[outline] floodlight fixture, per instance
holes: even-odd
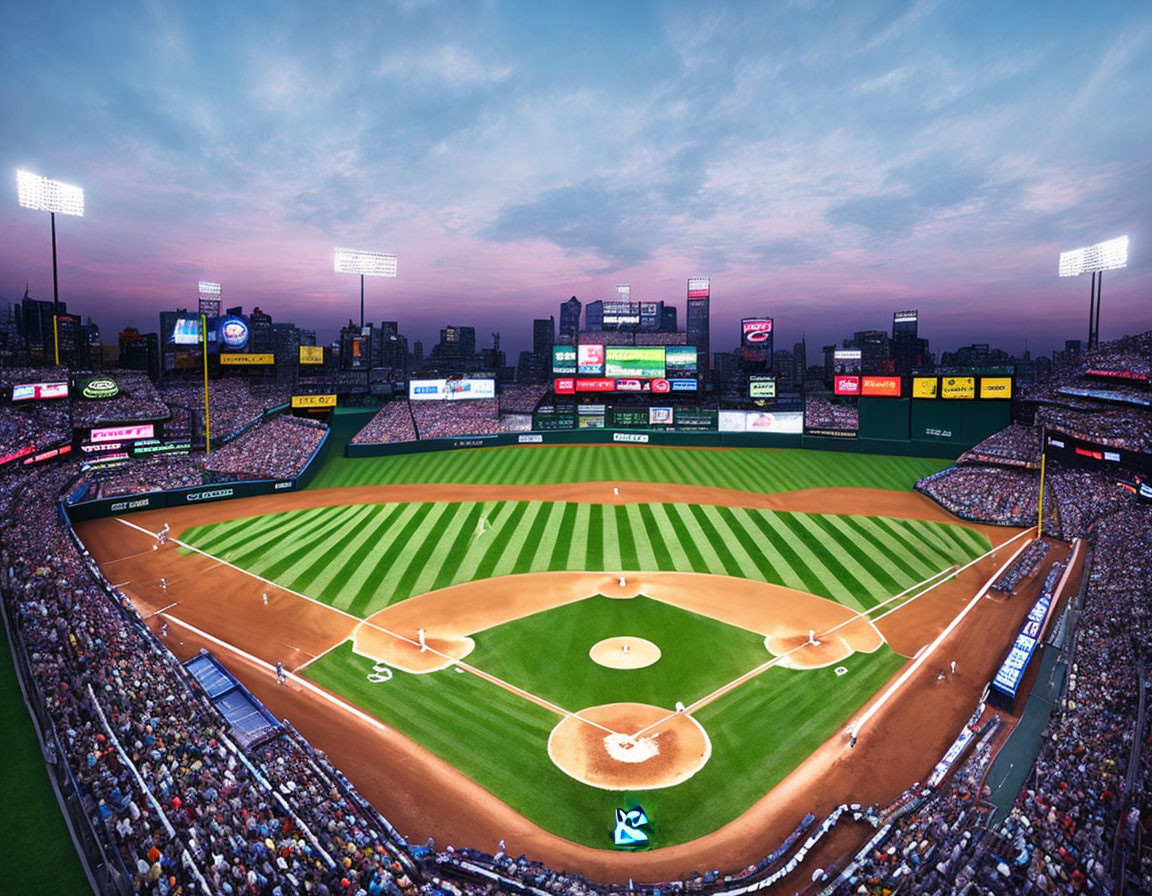
[[[201,280],[198,284],[199,295],[202,297],[212,296],[219,297],[221,294],[221,284]]]
[[[49,212],[51,221],[54,308],[54,318],[59,316],[58,263],[57,255],[55,217],[56,213],[82,217],[84,213],[84,197],[82,188],[46,178],[24,170],[17,170],[18,201],[21,206],[35,210]],[[55,364],[59,364],[58,345],[55,355]]]
[[[32,209],[75,216],[84,216],[84,197],[82,188],[46,178],[23,170],[17,170],[17,178],[19,205]]]
[[[1092,273],[1090,299],[1088,348],[1098,345],[1099,339],[1099,322],[1103,271],[1126,268],[1128,260],[1128,236],[1124,235],[1083,248],[1062,252],[1059,259],[1058,273],[1060,277],[1073,277],[1085,273]]]
[[[397,256],[389,254],[342,248],[335,248],[335,272],[359,274],[361,282],[360,319],[361,331],[364,326],[364,276],[371,276],[396,278],[397,274]]]

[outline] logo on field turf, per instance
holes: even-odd
[[[392,679],[393,673],[390,667],[381,662],[377,662],[366,676],[367,680],[372,683],[383,683]]]

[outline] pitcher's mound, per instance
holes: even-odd
[[[620,636],[602,640],[594,645],[589,652],[590,658],[599,665],[615,669],[637,669],[649,666],[657,662],[661,656],[660,648],[652,642],[642,638],[626,636]]]
[[[585,784],[607,790],[647,790],[673,786],[687,780],[706,764],[711,753],[710,739],[701,725],[687,713],[676,713],[664,708],[640,703],[616,703],[588,708],[564,719],[553,729],[548,742],[549,757],[562,771]]]

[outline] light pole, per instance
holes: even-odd
[[[1059,259],[1059,277],[1073,277],[1088,272],[1092,274],[1090,299],[1088,348],[1094,347],[1099,341],[1100,303],[1103,271],[1127,267],[1128,257],[1128,235],[1083,248],[1062,252]]]
[[[397,274],[397,257],[394,255],[365,251],[335,248],[335,272],[360,274],[360,326],[362,331],[364,325],[364,276],[373,276],[395,278]]]
[[[58,276],[55,213],[82,217],[84,213],[83,188],[62,183],[22,170],[17,170],[18,201],[21,206],[50,213],[51,219],[53,281],[54,292],[53,322],[55,349],[55,364],[59,366],[59,340],[56,331],[59,311]]]
[[[209,317],[218,319],[221,305],[221,283],[206,281],[198,281],[198,292],[202,346],[203,378],[205,410],[204,420],[205,434],[205,450],[206,456],[210,455],[210,419],[208,373],[208,350],[207,325]]]

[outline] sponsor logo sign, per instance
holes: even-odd
[[[708,298],[710,294],[710,278],[690,278],[687,282],[687,298]]]
[[[696,378],[678,378],[668,380],[672,392],[695,392],[698,388],[698,383]]]
[[[742,319],[741,326],[741,340],[744,345],[758,346],[763,345],[771,341],[773,324],[773,318],[756,318],[754,319]]]
[[[642,381],[638,379],[628,378],[630,379],[617,379],[616,382],[615,390],[619,392],[637,392],[644,391],[646,386],[650,388],[648,381]]]
[[[106,399],[115,397],[119,392],[119,388],[116,382],[109,378],[94,378],[85,383],[80,391],[83,397],[90,399]]]
[[[220,338],[227,347],[234,348],[241,348],[247,343],[249,335],[249,325],[242,317],[235,315],[229,315],[220,320],[219,325]]]
[[[674,415],[673,408],[669,407],[649,407],[649,425],[668,425],[672,424]]]
[[[622,433],[618,432],[613,434],[613,442],[640,443],[645,444],[649,442],[649,435],[640,433]]]
[[[605,351],[605,376],[614,378],[618,377],[661,378],[665,376],[665,351],[663,346],[653,347],[634,347],[606,346]]]
[[[695,374],[697,367],[697,352],[695,346],[665,346],[665,361],[666,371],[669,376],[684,374]]]
[[[932,399],[937,398],[939,393],[939,380],[935,377],[914,377],[913,382],[912,398]]]
[[[10,453],[0,456],[0,466],[19,459],[31,453],[35,450],[31,445]]]
[[[322,346],[305,346],[303,345],[299,347],[299,363],[303,365],[310,364],[324,364],[324,350]]]
[[[582,375],[599,376],[603,374],[605,354],[603,345],[595,344],[580,344],[577,350],[577,374]]]
[[[742,432],[746,431],[746,416],[744,411],[720,410],[718,416],[718,428],[720,432]]]
[[[186,502],[197,502],[232,497],[234,494],[234,489],[230,488],[222,488],[199,492],[189,493],[185,495]]]
[[[337,403],[337,397],[334,393],[327,395],[293,395],[291,401],[292,408],[326,408],[335,407]]]
[[[864,375],[861,379],[861,395],[866,396],[891,397],[901,397],[901,382],[900,377]]]
[[[1012,397],[1012,379],[1009,377],[982,377],[980,383],[980,399],[993,399],[998,398],[1007,399]]]
[[[558,394],[571,394],[575,393],[575,379],[571,377],[562,377],[554,379],[554,392]]]
[[[615,390],[615,380],[610,378],[582,378],[576,380],[576,392],[611,392]]]
[[[1119,453],[1111,451],[1103,451],[1103,459],[1107,461],[1114,462],[1120,462],[1120,457]]]
[[[275,361],[275,357],[273,353],[252,353],[248,354],[240,353],[222,353],[220,356],[220,364],[227,366],[245,366],[272,365]]]
[[[749,377],[749,397],[755,399],[772,399],[777,396],[776,383],[775,377],[769,376],[754,375]]]
[[[127,501],[118,502],[111,505],[109,509],[113,513],[131,509],[136,509],[150,506],[151,502],[151,498],[143,498]]]
[[[839,395],[852,396],[856,396],[860,394],[860,377],[856,376],[836,376],[834,379],[834,394]]]
[[[462,378],[458,379],[409,380],[409,400],[458,400],[491,399],[495,398],[495,380],[488,378]]]
[[[293,481],[285,481],[275,483],[274,490],[282,490],[291,489],[294,485]]]
[[[946,377],[941,377],[941,397],[945,399],[971,399],[975,397],[975,377],[970,376],[962,377]]]
[[[155,438],[155,428],[153,424],[140,424],[128,426],[91,429],[88,441],[92,443],[98,443]]]
[[[137,456],[153,454],[176,453],[186,453],[191,451],[191,445],[189,441],[177,442],[154,444],[137,444],[132,447],[133,456]],[[81,446],[87,450],[90,446]]]
[[[69,393],[68,383],[62,383],[14,384],[12,392],[12,401],[55,399],[66,398]]]
[[[518,436],[518,444],[539,444],[543,443],[543,436],[540,434],[522,434]]]
[[[668,393],[671,389],[669,381],[664,378],[657,378],[652,380],[651,388],[654,393]]]

